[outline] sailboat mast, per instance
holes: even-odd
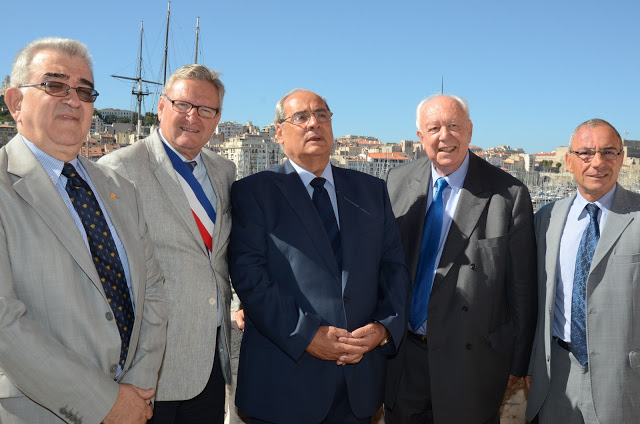
[[[143,96],[142,87],[142,56],[143,34],[143,21],[141,21],[140,39],[139,52],[139,60],[137,80],[138,84],[137,99],[138,112],[137,131],[137,139],[139,140],[142,136],[142,128],[141,105]]]
[[[171,2],[169,0],[168,5],[167,17],[166,28],[165,40],[164,53],[164,65],[163,82],[163,86],[166,82],[167,76],[167,67],[168,45],[169,28],[170,12],[170,6]]]
[[[198,62],[198,52],[199,32],[199,17],[197,17],[196,31],[195,48],[195,53],[194,64],[197,64]]]

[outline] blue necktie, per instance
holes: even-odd
[[[414,332],[426,321],[429,299],[434,277],[435,261],[438,254],[438,249],[442,228],[444,207],[442,197],[444,189],[449,185],[445,178],[439,178],[436,182],[436,190],[433,196],[432,202],[426,214],[424,227],[420,250],[419,261],[412,294],[409,317],[409,324]]]
[[[65,163],[62,173],[67,179],[66,188],[72,203],[78,214],[85,229],[93,261],[117,324],[121,339],[121,346],[120,365],[124,367],[134,322],[134,313],[122,264],[112,236],[100,207],[90,187],[70,163]]]
[[[586,209],[590,217],[590,220],[582,236],[577,254],[572,294],[571,317],[571,350],[575,357],[583,366],[587,364],[588,360],[588,356],[586,334],[586,285],[593,256],[600,236],[598,222],[598,215],[599,209],[597,205],[591,203],[586,205]]]
[[[310,183],[314,190],[312,198],[313,203],[317,210],[327,234],[332,247],[338,268],[341,269],[342,265],[341,240],[336,218],[328,192],[324,187],[325,179],[320,177],[318,177],[313,179]]]

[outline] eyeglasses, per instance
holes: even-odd
[[[214,119],[221,110],[218,108],[214,108],[207,106],[197,106],[185,101],[173,100],[166,95],[164,96],[172,105],[172,109],[177,112],[187,114],[194,108],[196,109],[199,116],[203,118],[210,119]]]
[[[19,88],[32,87],[43,87],[46,94],[56,97],[66,97],[72,89],[76,90],[79,99],[84,102],[94,103],[99,94],[95,89],[87,87],[72,87],[68,84],[56,81],[44,81],[46,82],[38,83],[22,84],[18,86]]]
[[[307,124],[312,115],[313,115],[318,122],[327,122],[331,121],[333,113],[325,108],[321,110],[313,111],[305,111],[297,112],[286,118],[280,120],[279,122],[282,123],[290,119],[292,124],[301,125]]]
[[[601,150],[589,149],[577,150],[579,151],[570,150],[570,153],[574,154],[584,162],[589,164],[593,159],[595,157],[596,153],[600,153],[603,160],[608,161],[612,161],[616,159],[620,155],[623,153],[623,150],[617,150],[613,148],[609,148]]]

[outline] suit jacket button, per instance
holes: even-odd
[[[346,304],[348,304],[350,301],[350,297],[348,296],[344,296],[343,298],[343,302]]]
[[[470,266],[471,270],[475,270],[476,266],[473,262],[471,265],[470,263]]]
[[[467,343],[466,345],[466,349],[468,350],[472,350],[472,345],[471,343]]]
[[[59,411],[63,416],[67,416],[67,412],[68,413],[65,407],[61,408],[60,407]]]
[[[108,321],[112,321],[113,320],[113,316],[112,312],[107,312],[105,315],[105,317]]]
[[[462,307],[462,311],[467,312],[468,312],[468,305],[467,307],[466,305]]]
[[[210,298],[208,302],[209,302],[209,304],[213,306],[214,304],[215,306],[216,300],[216,299],[212,297],[213,298]]]
[[[117,372],[117,366],[116,364],[112,364],[110,367],[110,372],[114,374]]]

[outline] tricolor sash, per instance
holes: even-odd
[[[177,175],[178,179],[187,198],[194,218],[203,240],[210,254],[212,250],[212,237],[216,215],[215,211],[201,186],[186,163],[168,146],[163,142],[164,147]]]

